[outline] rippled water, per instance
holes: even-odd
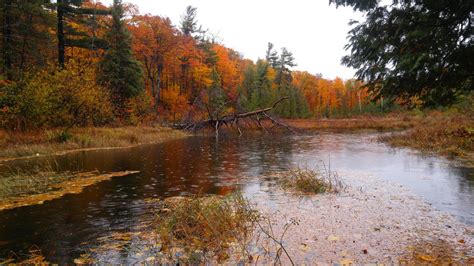
[[[262,193],[255,182],[266,182],[262,179],[250,179],[253,184],[240,177],[259,176],[272,171],[286,169],[295,165],[312,167],[321,166],[323,162],[334,170],[367,172],[407,187],[438,209],[452,214],[465,223],[474,224],[474,169],[456,166],[441,158],[421,156],[409,150],[392,149],[375,141],[377,134],[321,134],[294,136],[274,135],[216,139],[208,137],[192,137],[159,144],[119,150],[110,150],[76,153],[58,157],[36,159],[36,161],[55,160],[63,169],[112,171],[139,170],[139,174],[115,178],[87,188],[81,194],[71,195],[39,205],[14,209],[0,212],[0,258],[12,251],[23,254],[33,245],[38,246],[50,262],[69,263],[81,253],[81,249],[100,237],[115,231],[127,230],[137,224],[145,211],[145,199],[152,197],[166,197],[191,193],[225,194],[237,188],[243,189],[248,197],[252,197],[252,193]],[[29,161],[16,161],[0,167],[1,172],[10,167],[27,167]]]

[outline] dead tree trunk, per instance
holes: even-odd
[[[239,125],[239,121],[245,119],[256,117],[258,127],[265,131],[267,131],[261,123],[262,120],[267,119],[271,121],[275,126],[280,126],[285,128],[292,133],[295,134],[297,133],[292,127],[282,122],[268,114],[268,112],[275,108],[278,104],[290,97],[282,97],[276,101],[269,107],[253,111],[242,113],[237,113],[226,115],[216,119],[210,118],[210,119],[194,123],[187,123],[176,126],[176,128],[195,132],[202,129],[207,128],[213,129],[218,136],[220,127],[224,125],[228,125],[235,126],[240,135],[242,135],[242,131]]]

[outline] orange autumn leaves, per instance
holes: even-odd
[[[311,113],[315,116],[328,116],[331,114],[345,114],[353,112],[361,112],[363,107],[370,103],[370,96],[367,90],[360,81],[352,80],[343,81],[339,76],[333,80],[324,79],[319,75],[313,75],[307,72],[294,71],[292,74],[294,86],[302,91],[307,100]]]
[[[145,84],[148,95],[153,99],[151,104],[160,114],[174,121],[181,120],[191,112],[201,112],[201,116],[205,115],[204,108],[196,108],[198,104],[207,105],[209,89],[213,83],[212,76],[213,71],[218,72],[220,85],[231,105],[231,111],[236,109],[239,98],[239,89],[243,87],[244,73],[249,66],[255,67],[255,63],[242,57],[239,53],[220,44],[212,41],[204,41],[181,33],[171,22],[169,18],[149,15],[134,15],[128,21],[129,29],[133,38],[133,49],[137,59],[142,63]],[[369,100],[367,92],[362,89],[362,83],[350,80],[345,82],[341,79],[330,80],[305,72],[296,71],[292,73],[294,87],[302,92],[310,108],[311,116],[326,116],[330,113],[338,113],[361,109]],[[274,72],[271,68],[267,74],[269,80],[274,80]]]

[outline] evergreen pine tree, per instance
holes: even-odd
[[[364,20],[351,22],[352,28],[348,34],[348,43],[345,48],[350,53],[341,60],[344,65],[357,69],[356,76],[359,80],[363,81],[372,94],[380,100],[395,97],[408,101],[414,97],[420,98],[425,106],[439,106],[449,105],[457,101],[461,95],[474,91],[473,76],[474,63],[473,18],[474,2],[470,0],[396,0],[388,1],[366,0],[329,0],[339,6],[352,6],[353,10],[364,12]]]
[[[116,107],[123,107],[124,100],[134,97],[140,94],[144,89],[142,77],[142,70],[139,62],[133,56],[131,44],[131,36],[125,25],[123,19],[124,13],[121,0],[114,0],[112,15],[113,20],[110,31],[107,33],[106,38],[109,46],[99,66],[99,81],[106,87],[110,89],[114,98],[113,100]]]
[[[70,25],[75,24],[91,24],[97,26],[96,16],[110,15],[110,11],[101,9],[82,7],[83,4],[88,1],[82,0],[56,0],[56,20],[57,26],[56,31],[58,50],[58,63],[61,68],[64,68],[66,47],[77,47],[87,49],[106,48],[106,42],[102,39],[97,37],[94,32],[91,37],[86,31],[80,30]],[[45,3],[52,2],[49,0],[47,1],[42,1]],[[38,2],[42,0],[34,0]]]
[[[10,80],[19,80],[32,65],[39,66],[44,66],[47,60],[44,51],[53,48],[53,42],[49,33],[42,29],[54,27],[53,22],[53,15],[48,8],[51,4],[49,0],[2,0],[0,3],[0,36],[0,55],[0,77]]]
[[[272,85],[271,81],[268,76],[269,72],[270,65],[266,62],[262,60],[257,61],[256,72],[255,84],[254,86],[257,91],[258,88],[260,99],[257,106],[260,107],[265,107],[269,106],[272,102],[271,96],[272,92]]]
[[[212,83],[209,90],[209,98],[208,111],[210,116],[214,119],[218,119],[223,108],[225,107],[227,98],[225,93],[222,87],[220,77],[218,73],[214,68],[211,74]]]

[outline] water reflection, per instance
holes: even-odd
[[[36,163],[53,159],[63,170],[93,170],[108,171],[141,170],[139,174],[116,178],[87,188],[80,195],[71,195],[39,205],[0,212],[0,258],[11,250],[24,252],[33,244],[38,245],[52,262],[69,263],[82,252],[79,248],[112,231],[127,230],[137,224],[146,211],[145,199],[152,197],[165,197],[193,193],[225,194],[235,189],[244,188],[248,196],[258,193],[269,193],[264,181],[248,183],[244,177],[255,176],[297,165],[314,166],[330,162],[332,170],[340,170],[369,172],[386,179],[405,185],[439,209],[452,213],[464,222],[474,223],[474,172],[472,168],[456,167],[439,158],[417,156],[408,150],[395,150],[373,141],[378,136],[369,134],[320,134],[303,136],[254,136],[250,138],[220,138],[217,142],[214,138],[194,137],[160,144],[121,150],[108,150],[77,153],[53,158],[37,158]],[[9,167],[28,167],[28,161],[16,161],[0,167],[0,171],[4,171]]]

